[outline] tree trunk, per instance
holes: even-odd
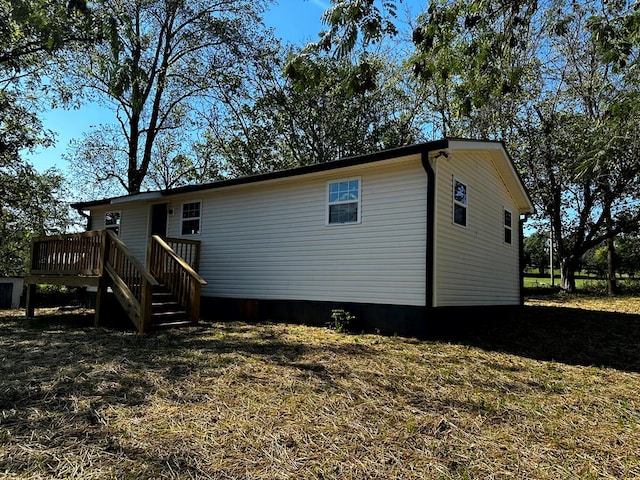
[[[618,289],[616,279],[616,261],[615,242],[613,237],[607,239],[607,291],[608,295],[613,296],[617,295]]]
[[[575,274],[576,269],[572,262],[562,258],[561,263],[561,288],[569,293],[573,293],[576,291]]]

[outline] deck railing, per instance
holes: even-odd
[[[97,276],[102,275],[103,269],[104,245],[105,231],[91,231],[83,233],[34,238],[32,242],[31,267],[30,274],[37,275],[55,274],[60,275],[78,275]]]
[[[198,322],[200,314],[200,297],[201,287],[207,283],[184,259],[179,256],[169,244],[159,236],[154,235],[149,238],[147,257],[149,272],[166,287],[186,311],[190,321],[194,324]],[[198,259],[199,244],[188,242],[194,245],[192,259]]]
[[[98,285],[96,300],[96,324],[100,323],[100,316],[102,300],[109,284],[118,299],[140,333],[148,331],[151,320],[152,290],[158,283],[135,258],[123,242],[111,231],[102,230],[74,234],[35,238],[32,242],[31,263],[30,274],[24,279],[29,287],[27,291],[27,315],[33,317],[35,288],[36,284],[47,283],[82,286]],[[110,277],[111,283],[107,282],[105,274]]]
[[[200,246],[201,242],[198,240],[192,240],[167,237],[162,237],[165,242],[171,249],[197,272],[199,271],[200,253]]]
[[[158,282],[133,255],[123,242],[111,231],[107,231],[106,238],[106,247],[105,270],[111,278],[113,285],[112,290],[141,334],[149,329],[151,322],[152,296],[153,287],[157,286]]]

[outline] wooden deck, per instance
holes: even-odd
[[[145,333],[162,322],[153,323],[154,311],[154,290],[166,292],[173,298],[178,309],[174,313],[183,313],[185,318],[182,323],[195,324],[199,321],[200,289],[206,282],[197,273],[199,258],[200,242],[173,238],[167,240],[157,236],[150,236],[146,266],[142,265],[133,255],[122,241],[113,232],[102,230],[69,235],[63,235],[35,238],[32,243],[30,273],[24,278],[27,289],[26,316],[33,316],[35,311],[35,293],[37,284],[52,284],[78,287],[85,286],[97,286],[95,324],[99,326],[104,304],[104,297],[109,287],[140,333]],[[169,312],[165,310],[157,317],[167,317]],[[181,324],[173,319],[172,325]],[[175,251],[185,254],[186,259]]]

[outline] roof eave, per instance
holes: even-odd
[[[238,185],[248,184],[332,170],[371,163],[393,158],[421,153],[427,151],[447,149],[448,139],[434,141],[389,149],[373,153],[347,157],[333,161],[271,172],[252,175],[236,178],[195,185],[190,185],[163,190],[144,193],[153,193],[160,197],[196,192]],[[77,210],[84,210],[98,206],[135,201],[135,197],[144,194],[137,194],[84,202],[78,202],[70,205]]]

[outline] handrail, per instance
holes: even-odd
[[[126,245],[111,231],[106,232],[105,270],[111,278],[113,291],[138,329],[139,333],[143,333],[150,327],[151,321],[152,295],[153,287],[160,284],[133,255]]]
[[[165,250],[167,254],[174,258],[186,272],[202,285],[208,284],[183,258],[176,254],[174,250],[167,244],[163,238],[157,235],[152,235],[152,238]]]
[[[161,281],[175,298],[180,306],[185,309],[192,324],[196,324],[199,320],[200,310],[200,298],[201,286],[208,283],[158,235],[149,236],[147,262],[152,275]]]
[[[111,242],[114,242],[123,253],[141,274],[151,285],[155,286],[159,285],[158,281],[150,274],[142,263],[137,260],[133,254],[122,240],[111,230],[107,230],[107,233]]]
[[[186,239],[171,237],[161,237],[171,249],[197,272],[199,271],[200,251],[201,240]]]
[[[34,238],[31,247],[30,283],[27,298],[27,314],[32,316],[34,311],[35,284],[47,278],[60,279],[78,277],[87,277],[86,281],[93,280],[97,286],[95,326],[99,324],[104,299],[108,285],[140,333],[144,333],[151,325],[153,289],[163,282],[186,312],[191,322],[195,324],[199,320],[201,287],[207,283],[197,272],[200,252],[200,242],[196,240],[164,239],[156,235],[150,237],[148,254],[149,270],[139,261],[120,238],[111,229],[73,234]],[[187,261],[175,251],[170,243],[186,256]]]

